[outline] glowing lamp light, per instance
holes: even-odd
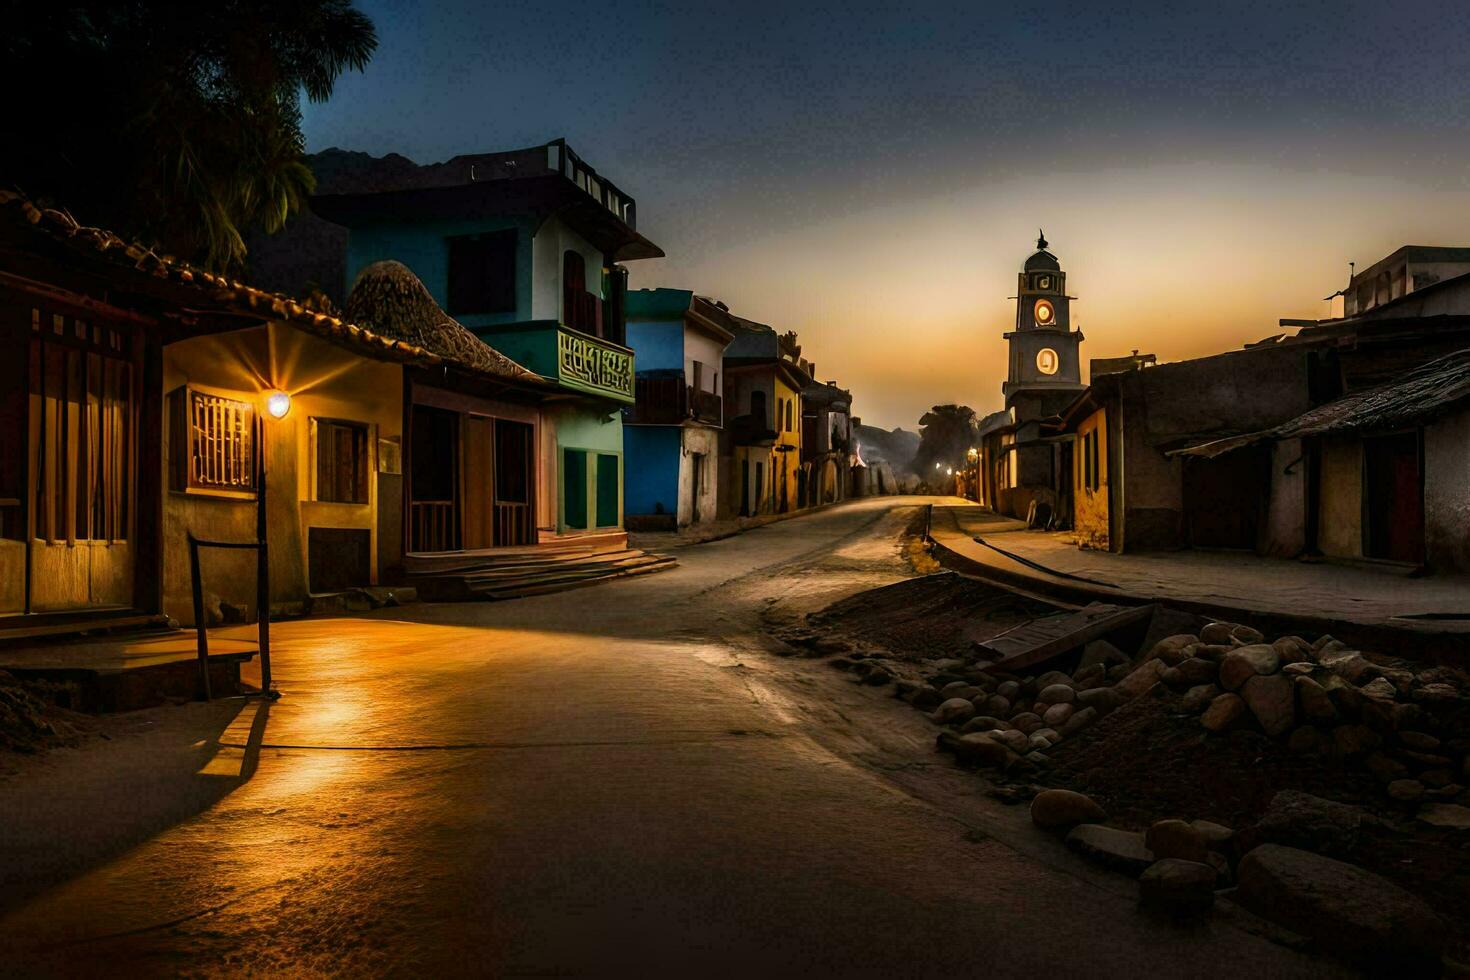
[[[282,419],[289,413],[291,405],[290,395],[283,391],[274,391],[267,396],[266,403],[267,412],[274,418]]]
[[[947,475],[953,475],[953,469],[954,468],[950,467],[945,469],[947,470],[946,471]]]

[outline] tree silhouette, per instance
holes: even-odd
[[[921,480],[934,481],[935,466],[959,468],[965,464],[967,450],[978,443],[976,413],[968,406],[936,405],[920,419],[920,444],[913,461],[913,468]]]
[[[242,265],[245,230],[277,231],[313,190],[314,178],[304,161],[299,99],[326,100],[342,71],[363,69],[378,44],[372,22],[347,0],[21,0],[7,5],[5,29],[0,32],[0,71],[8,106],[0,122],[0,181],[71,211],[81,220],[147,239],[170,253],[221,270]]]

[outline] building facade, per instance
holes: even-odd
[[[722,379],[724,351],[734,337],[728,311],[722,304],[682,289],[650,289],[629,292],[627,305],[628,343],[637,358],[634,405],[625,409],[624,436],[626,455],[626,519],[630,529],[672,529],[716,520],[720,509],[720,434],[724,424]]]
[[[722,517],[744,517],[786,513],[798,509],[801,492],[801,391],[812,379],[801,368],[801,350],[794,333],[779,335],[769,326],[732,315],[734,338],[725,351],[724,394],[727,416],[721,455],[728,460]]]
[[[634,403],[634,353],[625,343],[626,261],[664,254],[636,231],[636,202],[588,165],[561,140],[523,150],[456,157],[445,163],[365,176],[326,187],[311,202],[315,214],[348,229],[345,266],[349,284],[374,262],[396,259],[413,272],[440,308],[500,353],[559,387],[567,397],[546,402],[534,427],[535,496],[530,540],[545,542],[581,535],[622,535],[624,474],[623,407]],[[409,527],[426,529],[413,547],[436,551],[463,548],[472,502],[444,496],[455,488],[437,464],[409,480]],[[410,398],[409,438],[449,446],[475,428],[437,414],[444,407]],[[492,404],[481,436],[529,421]],[[466,461],[495,453],[491,443],[477,437],[459,452]],[[480,410],[469,405],[458,414],[479,417]]]

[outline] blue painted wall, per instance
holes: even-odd
[[[447,308],[448,239],[455,236],[476,234],[512,228],[517,229],[516,282],[517,309],[512,313],[456,316],[468,328],[529,320],[532,316],[532,241],[538,226],[534,218],[504,218],[366,225],[354,227],[349,234],[345,290],[349,291],[361,270],[372,262],[394,259],[409,267],[422,281],[441,308]]]
[[[625,426],[623,430],[624,456],[624,498],[626,514],[645,515],[658,513],[661,504],[663,513],[677,516],[682,430],[680,426]]]
[[[634,350],[637,368],[640,372],[649,370],[676,369],[682,371],[684,367],[684,326],[682,319],[674,321],[648,321],[627,323],[628,346]]]

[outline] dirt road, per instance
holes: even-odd
[[[7,974],[237,973],[462,974],[1169,976],[1322,975],[1322,967],[1221,919],[1186,935],[1138,914],[1122,886],[1072,864],[1061,849],[1017,826],[1023,815],[980,798],[978,776],[958,773],[931,752],[932,729],[910,709],[810,662],[771,656],[767,626],[845,595],[911,575],[898,550],[914,499],[866,500],[683,551],[676,571],[569,593],[499,604],[423,605],[358,618],[305,620],[277,628],[275,672],[284,697],[265,714],[254,702],[180,708],[150,731],[51,755],[41,767],[1,782],[0,890],[12,896],[0,932]]]

